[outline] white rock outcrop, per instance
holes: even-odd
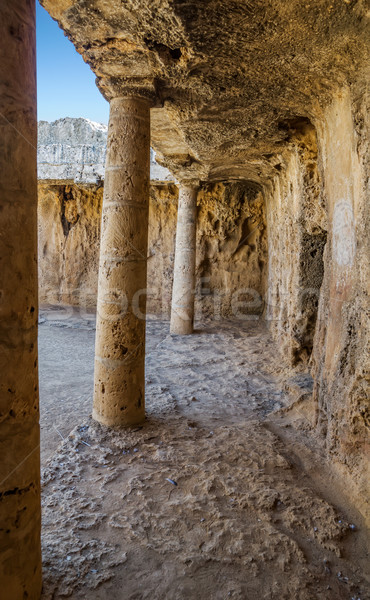
[[[50,123],[46,121],[39,121],[38,126],[38,178],[43,180],[48,179],[69,180],[86,183],[96,183],[104,179],[105,158],[108,126],[83,118],[73,118],[65,117]],[[158,181],[174,181],[173,177],[168,170],[156,163],[155,158],[155,152],[151,149],[151,180]]]

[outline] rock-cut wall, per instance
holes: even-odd
[[[41,304],[62,304],[80,306],[89,308],[95,306],[96,302],[99,256],[100,218],[103,194],[103,184],[80,184],[57,181],[38,181],[38,237],[39,259],[39,300]]]
[[[369,447],[370,437],[370,384],[369,359],[370,355],[369,264],[370,249],[369,245],[370,215],[368,196],[368,175],[369,161],[367,131],[368,108],[365,103],[368,97],[345,89],[334,101],[317,127],[321,162],[327,201],[328,229],[328,239],[324,256],[324,273],[312,359],[314,381],[314,398],[317,408],[317,424],[320,434],[325,437],[327,449],[338,470],[347,477],[351,484],[352,495],[363,512],[367,513],[370,523],[369,483],[370,463]]]
[[[263,311],[266,287],[267,251],[265,205],[263,197],[259,189],[249,184],[239,183],[217,183],[202,187],[199,191],[197,201],[197,262],[196,317],[220,318],[231,314],[239,318],[252,318]],[[92,309],[96,306],[101,212],[103,195],[103,184],[90,184],[48,180],[39,182],[39,285],[40,303],[70,305]],[[178,189],[174,183],[152,183],[150,193],[148,271],[148,314],[169,318],[171,300],[177,211]]]
[[[363,512],[370,516],[368,487],[369,477],[370,378],[369,373],[370,340],[369,285],[369,244],[370,214],[368,200],[368,144],[366,136],[366,96],[344,88],[325,110],[321,119],[316,120],[315,127],[305,118],[285,124],[288,144],[277,175],[266,189],[267,220],[269,259],[267,308],[266,313],[271,329],[291,367],[310,368],[313,379],[313,397],[306,396],[310,406],[300,408],[311,413],[309,421],[324,444],[331,462],[348,483],[352,499]]]
[[[266,191],[269,256],[268,294],[266,315],[274,335],[278,338],[283,354],[292,366],[308,363],[312,352],[319,300],[324,271],[324,261],[323,257],[327,236],[327,223],[322,182],[318,167],[318,156],[317,139],[315,129],[308,119],[302,118],[281,124],[287,132],[288,148],[280,163],[278,172]]]

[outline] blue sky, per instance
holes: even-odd
[[[36,8],[37,56],[38,119],[52,121],[64,117],[84,117],[102,123],[108,124],[109,106],[95,85],[95,77],[90,68],[76,51],[73,45],[64,34],[57,24],[37,2]]]

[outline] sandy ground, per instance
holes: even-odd
[[[126,430],[108,430],[90,421],[95,330],[93,317],[48,310],[41,313],[39,341],[43,483],[43,522],[44,600],[68,597],[87,600],[221,600],[225,599],[328,600],[368,600],[370,596],[369,576],[366,572],[369,549],[362,520],[321,455],[320,444],[310,435],[309,405],[311,378],[305,373],[286,372],[263,321],[199,323],[195,335],[183,337],[170,336],[168,322],[148,322],[147,349],[147,419],[143,427]]]

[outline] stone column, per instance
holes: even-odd
[[[147,99],[135,97],[118,97],[111,100],[106,163],[102,221],[98,291],[93,418],[105,425],[134,425],[145,419],[145,321],[142,316],[146,308],[145,290],[146,286],[150,165],[150,104]]]
[[[41,592],[41,562],[40,539],[41,516],[40,499],[40,457],[39,434],[37,324],[38,319],[37,258],[37,150],[35,35],[35,2],[28,0],[1,0],[0,7],[0,288],[0,552],[0,595],[3,600],[37,600]]]
[[[178,334],[191,334],[193,331],[195,284],[196,237],[196,207],[197,193],[198,185],[182,184],[179,191],[175,257],[171,313],[171,323],[170,327],[171,333]]]

